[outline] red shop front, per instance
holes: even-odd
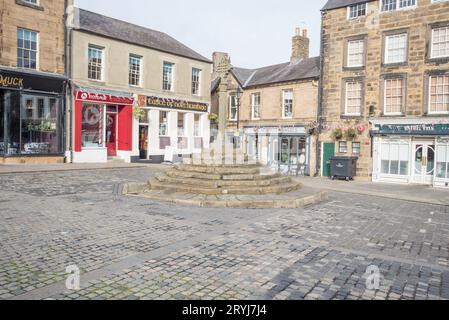
[[[133,108],[134,99],[132,94],[122,93],[100,89],[77,88],[75,92],[74,122],[74,142],[73,163],[103,163],[113,159],[120,159],[126,162],[131,162],[132,142]]]

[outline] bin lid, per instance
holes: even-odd
[[[336,156],[330,159],[331,160],[358,160],[358,157],[350,156]]]

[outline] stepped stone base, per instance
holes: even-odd
[[[183,164],[177,165],[152,179],[145,184],[129,184],[125,186],[123,193],[129,195],[141,196],[152,200],[187,205],[216,208],[296,208],[322,201],[326,198],[326,193],[309,189],[303,189],[301,183],[291,178],[272,171],[260,164],[247,162],[245,155],[231,154],[228,160],[226,156],[212,157],[210,150],[196,155],[189,159],[184,159]]]
[[[209,208],[261,209],[288,209],[299,208],[318,203],[327,200],[327,194],[326,192],[308,188],[294,191],[285,194],[275,195],[203,195],[186,192],[173,192],[166,190],[149,190],[147,184],[127,184],[124,189],[124,194],[131,196],[140,197],[155,201],[181,205]]]

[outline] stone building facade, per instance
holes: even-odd
[[[245,69],[232,66],[229,56],[225,53],[215,53],[213,58],[214,66],[212,101],[213,112],[218,112],[218,104],[226,104],[226,114],[218,115],[225,118],[227,129],[228,139],[238,146],[242,147],[248,155],[274,168],[286,173],[295,174],[316,175],[316,149],[317,137],[313,131],[317,118],[319,70],[319,58],[309,58],[309,39],[306,31],[298,28],[292,42],[292,56],[290,61],[285,63],[256,69]]]
[[[73,5],[73,0],[62,1],[58,0],[0,0],[0,163],[51,163],[64,161],[65,137],[65,98],[67,81],[66,70],[66,31],[65,24],[67,8]]]
[[[210,106],[211,61],[164,33],[125,22],[81,9],[76,9],[74,17],[70,46],[71,57],[72,101],[71,105],[73,129],[69,156],[73,162],[101,162],[114,161],[137,162],[163,162],[168,151],[170,160],[177,161],[185,155],[189,155],[208,146],[210,136],[208,115]]]
[[[322,12],[322,82],[320,110],[320,161],[322,175],[330,175],[328,161],[333,155],[358,156],[358,174],[361,178],[387,182],[432,184],[445,187],[449,179],[449,1],[421,0],[399,1],[383,0],[369,1],[347,0],[329,0]]]

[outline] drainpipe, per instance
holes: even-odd
[[[324,40],[323,17],[325,12],[321,11],[321,20],[320,51],[320,78],[318,82],[318,99],[317,122],[317,133],[316,162],[316,170],[315,177],[320,175],[321,169],[321,161],[322,163],[321,154],[321,144],[320,137],[322,129],[323,119],[322,113],[323,107],[322,108],[323,101],[322,103],[323,97],[323,89],[324,67]]]
[[[64,48],[65,56],[65,73],[69,80],[68,83],[68,88],[66,98],[66,124],[69,128],[66,128],[66,135],[68,129],[68,149],[67,146],[67,136],[65,140],[66,144],[66,151],[70,151],[70,162],[73,163],[73,114],[72,110],[73,106],[73,98],[72,92],[73,88],[72,86],[73,84],[71,80],[72,74],[71,47],[72,39],[72,35],[71,26],[67,20],[68,16],[68,0],[64,0],[64,6],[65,10],[64,17],[64,22],[65,50]]]

